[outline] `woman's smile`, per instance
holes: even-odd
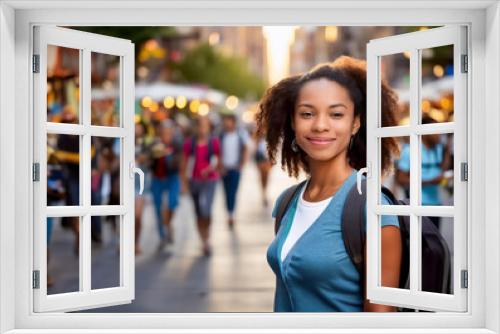
[[[306,137],[306,138],[310,144],[316,145],[323,146],[331,144],[334,140],[335,142],[335,138],[331,138],[315,137]]]

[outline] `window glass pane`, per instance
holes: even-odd
[[[92,241],[91,258],[91,289],[100,289],[120,286],[120,237],[121,229],[120,216],[91,216],[91,237]]]
[[[79,245],[80,217],[49,217],[47,220],[47,278],[47,293],[48,295],[80,291],[79,284]]]
[[[421,193],[422,191],[421,200],[422,205],[431,205],[435,206],[446,205],[453,205],[453,154],[452,150],[453,146],[453,134],[434,134],[421,136]]]
[[[91,124],[103,126],[120,126],[120,57],[112,55],[91,52]]]
[[[92,164],[91,191],[91,205],[121,205],[120,186],[120,170],[121,138],[97,137],[91,137],[91,158]]]
[[[382,229],[380,234],[381,238],[380,246],[381,250],[382,261],[379,262],[381,267],[380,274],[380,286],[389,287],[397,287],[403,289],[410,289],[410,278],[409,274],[410,258],[409,249],[410,251],[410,235],[409,224],[400,224],[401,220],[405,217],[405,221],[409,222],[410,216],[381,215],[379,225]],[[391,226],[398,226],[401,232],[398,234],[390,234]],[[392,264],[397,263],[399,258],[399,267]],[[382,233],[386,233],[385,239]],[[390,237],[396,237],[400,240],[395,239]],[[398,254],[398,249],[402,250]],[[392,283],[395,279],[396,284]],[[399,245],[399,240],[402,242]]]
[[[422,280],[421,287],[422,291],[453,294],[453,285],[452,281],[453,275],[453,247],[454,243],[453,236],[454,226],[452,217],[429,217],[421,217],[422,223],[422,241],[421,245],[422,253]]]
[[[47,134],[47,206],[65,205],[70,206],[80,205],[80,187],[79,183],[80,177],[80,136],[75,135]]]
[[[79,123],[80,115],[80,82],[79,84],[80,75],[79,71],[80,67],[80,50],[51,45],[47,45],[47,121],[51,122],[66,123]]]
[[[410,50],[405,52],[382,56],[380,58],[380,76],[382,80],[384,80],[395,90],[399,97],[399,105],[398,112],[394,115],[397,125],[405,125],[409,124],[409,108],[410,86],[410,58],[411,54]],[[379,115],[379,127],[385,126],[383,118],[380,122],[380,113]]]
[[[411,159],[410,148],[410,136],[403,136],[399,137],[393,137],[383,138],[378,141],[386,147],[393,142],[396,147],[399,150],[392,155],[392,160],[388,161],[388,167],[385,173],[381,167],[380,177],[382,185],[389,189],[394,195],[398,199],[404,200],[407,199],[409,204],[410,194],[410,163]],[[378,200],[380,204],[388,204],[379,196]],[[381,163],[384,154],[380,148],[379,152],[382,152]]]
[[[422,115],[420,119],[420,124],[425,124],[427,118],[431,118],[437,123],[453,121],[453,104],[454,100],[453,79],[454,62],[453,55],[453,45],[448,45],[434,48],[422,49],[421,52],[421,86],[421,103]]]

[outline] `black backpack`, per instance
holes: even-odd
[[[450,294],[450,254],[448,246],[438,229],[428,217],[422,217],[422,291]],[[355,184],[350,190],[347,196],[342,213],[342,233],[345,247],[349,256],[361,276],[361,287],[364,296],[365,284],[365,249],[366,233],[365,228],[366,180],[362,180],[362,194],[360,195]],[[399,288],[409,289],[409,263],[410,241],[410,216],[398,216],[402,243],[402,261],[400,271]],[[278,231],[282,219],[293,199],[305,183],[304,181],[287,189],[283,195],[278,207],[275,222],[275,235]],[[382,191],[393,205],[408,205],[408,199],[402,200],[397,200],[389,189],[382,187]]]

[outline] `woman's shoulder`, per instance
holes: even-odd
[[[295,193],[296,188],[301,186],[306,182],[304,181],[301,182],[288,187],[282,191],[275,201],[272,212],[272,217],[275,219],[278,213],[278,210],[282,202],[286,198],[290,197],[291,193]],[[288,199],[291,200],[291,198]]]
[[[390,215],[383,215],[381,218],[381,223],[382,227],[391,225],[392,226],[400,227],[399,226],[398,216]],[[394,203],[393,203],[391,199],[384,193],[382,193],[381,202],[382,205],[398,205]]]

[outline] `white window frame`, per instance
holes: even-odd
[[[81,310],[90,307],[108,306],[129,303],[134,299],[135,276],[134,239],[134,174],[129,172],[135,162],[134,153],[134,89],[134,45],[127,40],[56,27],[36,26],[34,30],[34,54],[39,55],[39,73],[35,73],[33,78],[34,108],[34,151],[34,162],[39,164],[39,181],[33,183],[34,213],[33,235],[35,240],[33,257],[34,269],[39,271],[39,288],[34,289],[34,308],[35,312]],[[79,217],[79,291],[47,295],[47,248],[46,225],[47,217]],[[47,122],[47,53],[48,45],[70,48],[78,50],[80,93],[78,124],[70,124]],[[79,181],[80,203],[76,206],[47,206],[47,134],[62,134],[79,136],[79,168],[80,174]],[[116,127],[91,125],[91,53],[113,55],[119,59],[118,95],[120,100],[119,123]],[[119,254],[116,259],[119,263],[119,285],[102,289],[91,289],[92,256],[91,251],[91,216],[109,216],[119,216]],[[120,205],[91,205],[91,141],[92,137],[106,137],[120,140],[119,168],[120,186]]]
[[[500,107],[500,8],[497,1],[347,1],[247,1],[229,2],[219,1],[203,2],[192,0],[166,2],[150,1],[71,1],[6,1],[0,3],[0,231],[0,333],[117,333],[127,329],[128,333],[153,332],[154,328],[172,333],[188,327],[190,333],[217,333],[224,332],[267,333],[271,332],[318,333],[362,332],[367,333],[399,333],[500,333],[500,292],[500,264],[497,258],[500,251],[500,179],[499,175],[500,119],[498,111]],[[31,239],[32,203],[25,203],[32,193],[31,175],[33,126],[30,98],[32,93],[31,58],[31,27],[36,24],[79,25],[270,25],[416,25],[469,24],[471,33],[471,92],[468,117],[469,157],[468,250],[470,262],[468,313],[404,314],[223,314],[32,314],[32,304],[30,247],[34,244]],[[15,141],[15,150],[12,146],[12,137]]]
[[[467,163],[467,91],[469,72],[462,73],[462,55],[467,55],[467,26],[451,25],[448,26],[372,40],[367,47],[367,165],[369,170],[367,184],[367,247],[369,255],[367,261],[367,296],[370,301],[377,303],[435,311],[445,310],[463,312],[467,310],[467,289],[461,286],[461,270],[467,270],[467,244],[466,240],[467,214],[467,181],[461,180],[460,163]],[[453,121],[436,124],[422,124],[421,99],[422,81],[421,54],[424,49],[451,45],[453,49],[453,75],[454,117]],[[444,294],[421,291],[422,273],[422,257],[421,244],[422,226],[419,218],[423,216],[440,216],[453,217],[453,261],[452,270],[453,294]],[[421,170],[421,136],[425,134],[449,134],[453,134],[454,151],[454,203],[450,206],[421,206],[422,191]],[[410,285],[408,290],[381,286],[381,233],[380,222],[382,215],[410,216]],[[381,65],[381,57],[402,53],[410,52],[409,66],[410,78],[410,124],[401,126],[383,127],[381,123],[382,116],[381,87],[382,70]],[[381,139],[387,137],[394,138],[405,136],[410,138],[410,205],[381,205],[380,199],[381,195],[380,188],[382,184]]]

